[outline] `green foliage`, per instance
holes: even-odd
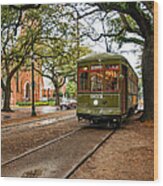
[[[56,105],[55,104],[55,102],[51,100],[52,101],[47,102],[49,101],[43,101],[35,102],[35,106],[49,106],[47,105],[52,106]],[[30,102],[17,102],[16,105],[21,106],[30,106],[33,104]]]
[[[63,97],[63,94],[60,90],[59,93],[59,97]],[[53,95],[55,98],[56,94],[56,93],[54,93]]]
[[[17,102],[16,105],[21,106],[31,106],[33,104],[30,102]]]
[[[69,97],[76,97],[77,89],[77,84],[73,81],[69,81],[66,85],[66,95]]]

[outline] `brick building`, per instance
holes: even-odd
[[[12,89],[11,98],[11,105],[16,105],[17,102],[27,102],[31,101],[32,95],[32,84],[31,69],[23,67],[22,69],[17,72],[17,73],[13,78],[11,82],[11,91]],[[34,93],[35,101],[38,101],[47,100],[48,98],[52,98],[54,94],[54,90],[51,88],[49,88],[45,87],[45,82],[42,76],[37,72],[35,72],[34,80],[35,84],[35,91]]]
[[[21,68],[12,79],[11,84],[11,99],[10,101],[11,105],[16,105],[17,102],[27,102],[32,101],[32,86],[31,67],[30,67],[25,66]],[[34,93],[35,101],[39,101],[46,100],[49,98],[53,98],[54,96],[54,89],[50,87],[50,88],[45,85],[46,84],[46,80],[45,82],[44,79],[39,73],[35,71],[34,81],[35,83],[35,91]],[[26,26],[22,27],[20,31],[20,35],[22,35],[26,34]],[[29,22],[29,26],[34,28],[37,26],[37,22],[33,21],[35,22]],[[4,97],[2,89],[1,88],[2,94],[2,100],[1,104],[3,105],[3,99]],[[1,95],[1,91],[0,93]]]

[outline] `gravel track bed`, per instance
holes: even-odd
[[[79,161],[86,153],[98,143],[102,140],[102,139],[108,132],[112,132],[113,131],[105,130],[101,129],[99,130],[88,128],[83,128],[85,129],[79,131],[73,135],[66,138],[56,143],[50,145],[24,157],[3,167],[2,168],[2,176],[17,177],[46,177],[61,178],[65,175],[67,171],[71,169],[73,165]]]
[[[33,128],[29,127],[24,128],[21,130],[17,130],[16,126],[10,133],[11,134],[6,133],[2,133],[1,140],[1,161],[3,162],[8,160],[26,151],[36,147],[44,143],[60,136],[75,129],[79,127],[79,126],[76,119],[69,119],[71,120],[64,121],[49,125],[42,126],[38,126]]]

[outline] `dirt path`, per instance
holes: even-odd
[[[100,179],[123,180],[153,180],[154,178],[154,129],[149,125],[143,124],[137,121],[133,121],[132,124],[124,126],[113,135],[111,139],[102,146],[86,163],[81,166],[71,178],[86,179]]]

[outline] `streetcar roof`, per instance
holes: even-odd
[[[120,55],[109,53],[91,53],[91,54],[84,56],[78,59],[78,62],[86,62],[99,61],[97,62],[107,61],[109,59],[120,59],[127,60],[121,55]]]

